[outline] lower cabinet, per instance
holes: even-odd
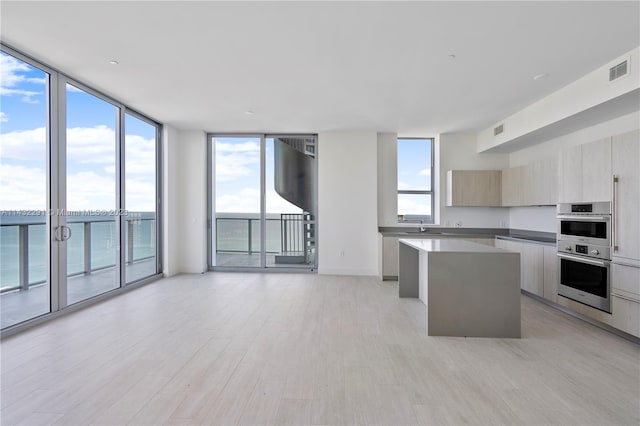
[[[521,288],[528,292],[548,299],[554,302],[557,302],[557,268],[556,247],[543,245],[534,243],[525,243],[500,239],[495,239],[495,246],[506,250],[520,253],[521,277]]]
[[[640,267],[629,266],[616,263],[611,263],[611,287],[612,317],[611,324],[612,326],[635,336],[640,337]]]
[[[521,262],[522,267],[521,271],[522,281],[522,288],[531,293],[543,297],[544,281],[544,245],[524,243],[522,247]]]
[[[398,244],[399,237],[383,237],[382,274],[384,279],[397,279],[398,275],[398,269],[399,249]]]
[[[543,246],[544,254],[544,265],[543,288],[543,297],[555,303],[558,301],[558,269],[557,246]]]

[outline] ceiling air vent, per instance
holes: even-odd
[[[626,75],[629,73],[628,63],[628,59],[614,66],[609,69],[609,81],[613,81]]]
[[[504,129],[504,124],[500,124],[500,125],[494,128],[494,136],[496,136],[502,133],[503,133]]]

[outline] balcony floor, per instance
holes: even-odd
[[[32,287],[26,291],[17,290],[0,295],[0,304],[1,308],[0,323],[1,329],[50,312],[49,289],[49,283],[43,283]],[[88,275],[77,275],[68,278],[67,289],[67,296],[69,305],[112,290],[116,288],[116,269],[113,267],[95,271]],[[127,266],[127,274],[128,280],[132,281],[155,274],[155,258],[139,261]]]

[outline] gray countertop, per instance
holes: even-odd
[[[429,227],[424,231],[420,232],[419,228],[399,227],[380,227],[379,232],[386,237],[397,237],[409,239],[424,239],[422,238],[443,239],[494,238],[553,246],[556,246],[556,234],[554,233],[514,229],[498,228],[451,228]]]
[[[503,252],[503,250],[486,245],[476,243],[460,239],[450,239],[446,238],[442,239],[432,239],[426,238],[424,239],[400,239],[399,242],[425,252],[456,252],[465,253],[488,252],[494,253]]]

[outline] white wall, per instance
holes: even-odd
[[[381,133],[377,135],[377,161],[378,207],[378,226],[398,226],[397,211],[397,133]]]
[[[557,156],[562,148],[590,142],[607,137],[631,131],[640,128],[640,113],[636,112],[610,120],[540,144],[514,152],[509,155],[509,167],[515,167],[550,156]],[[522,229],[546,232],[556,232],[556,208],[552,206],[542,207],[523,207],[511,208],[509,214],[510,227],[514,229]]]
[[[377,134],[373,132],[328,132],[319,134],[318,139],[318,272],[322,274],[340,274],[377,276],[378,272],[377,176]]]
[[[177,150],[179,135],[179,130],[164,124],[162,137],[163,143],[162,147],[163,177],[163,199],[162,203],[163,215],[163,276],[168,277],[174,275],[179,272],[178,263],[178,243],[177,239],[179,234],[178,207],[177,197],[178,193]]]
[[[204,131],[181,131],[179,151],[179,185],[178,210],[181,221],[179,247],[180,271],[187,273],[200,273],[207,270],[207,211],[206,204],[207,198],[206,181],[207,173],[206,136]]]
[[[552,124],[639,88],[640,84],[640,69],[638,65],[640,58],[640,48],[636,48],[615,59],[572,83],[516,113],[478,133],[477,151],[483,151],[504,144],[513,139]],[[609,83],[609,68],[626,59],[629,59],[629,75]],[[493,130],[499,123],[504,123],[504,132],[494,137]]]
[[[446,174],[448,170],[500,170],[508,167],[508,154],[477,154],[476,134],[440,134],[439,139],[439,168],[438,172],[439,182],[435,186],[440,189],[439,199],[440,203],[440,225],[447,227],[454,227],[458,224],[462,227],[479,227],[498,228],[509,227],[509,213],[507,208],[455,207],[446,207]]]
[[[164,125],[163,136],[163,229],[164,239],[163,244],[164,276],[170,276],[180,273],[199,273],[207,270],[206,253],[206,155],[205,134],[201,131],[183,131]]]

